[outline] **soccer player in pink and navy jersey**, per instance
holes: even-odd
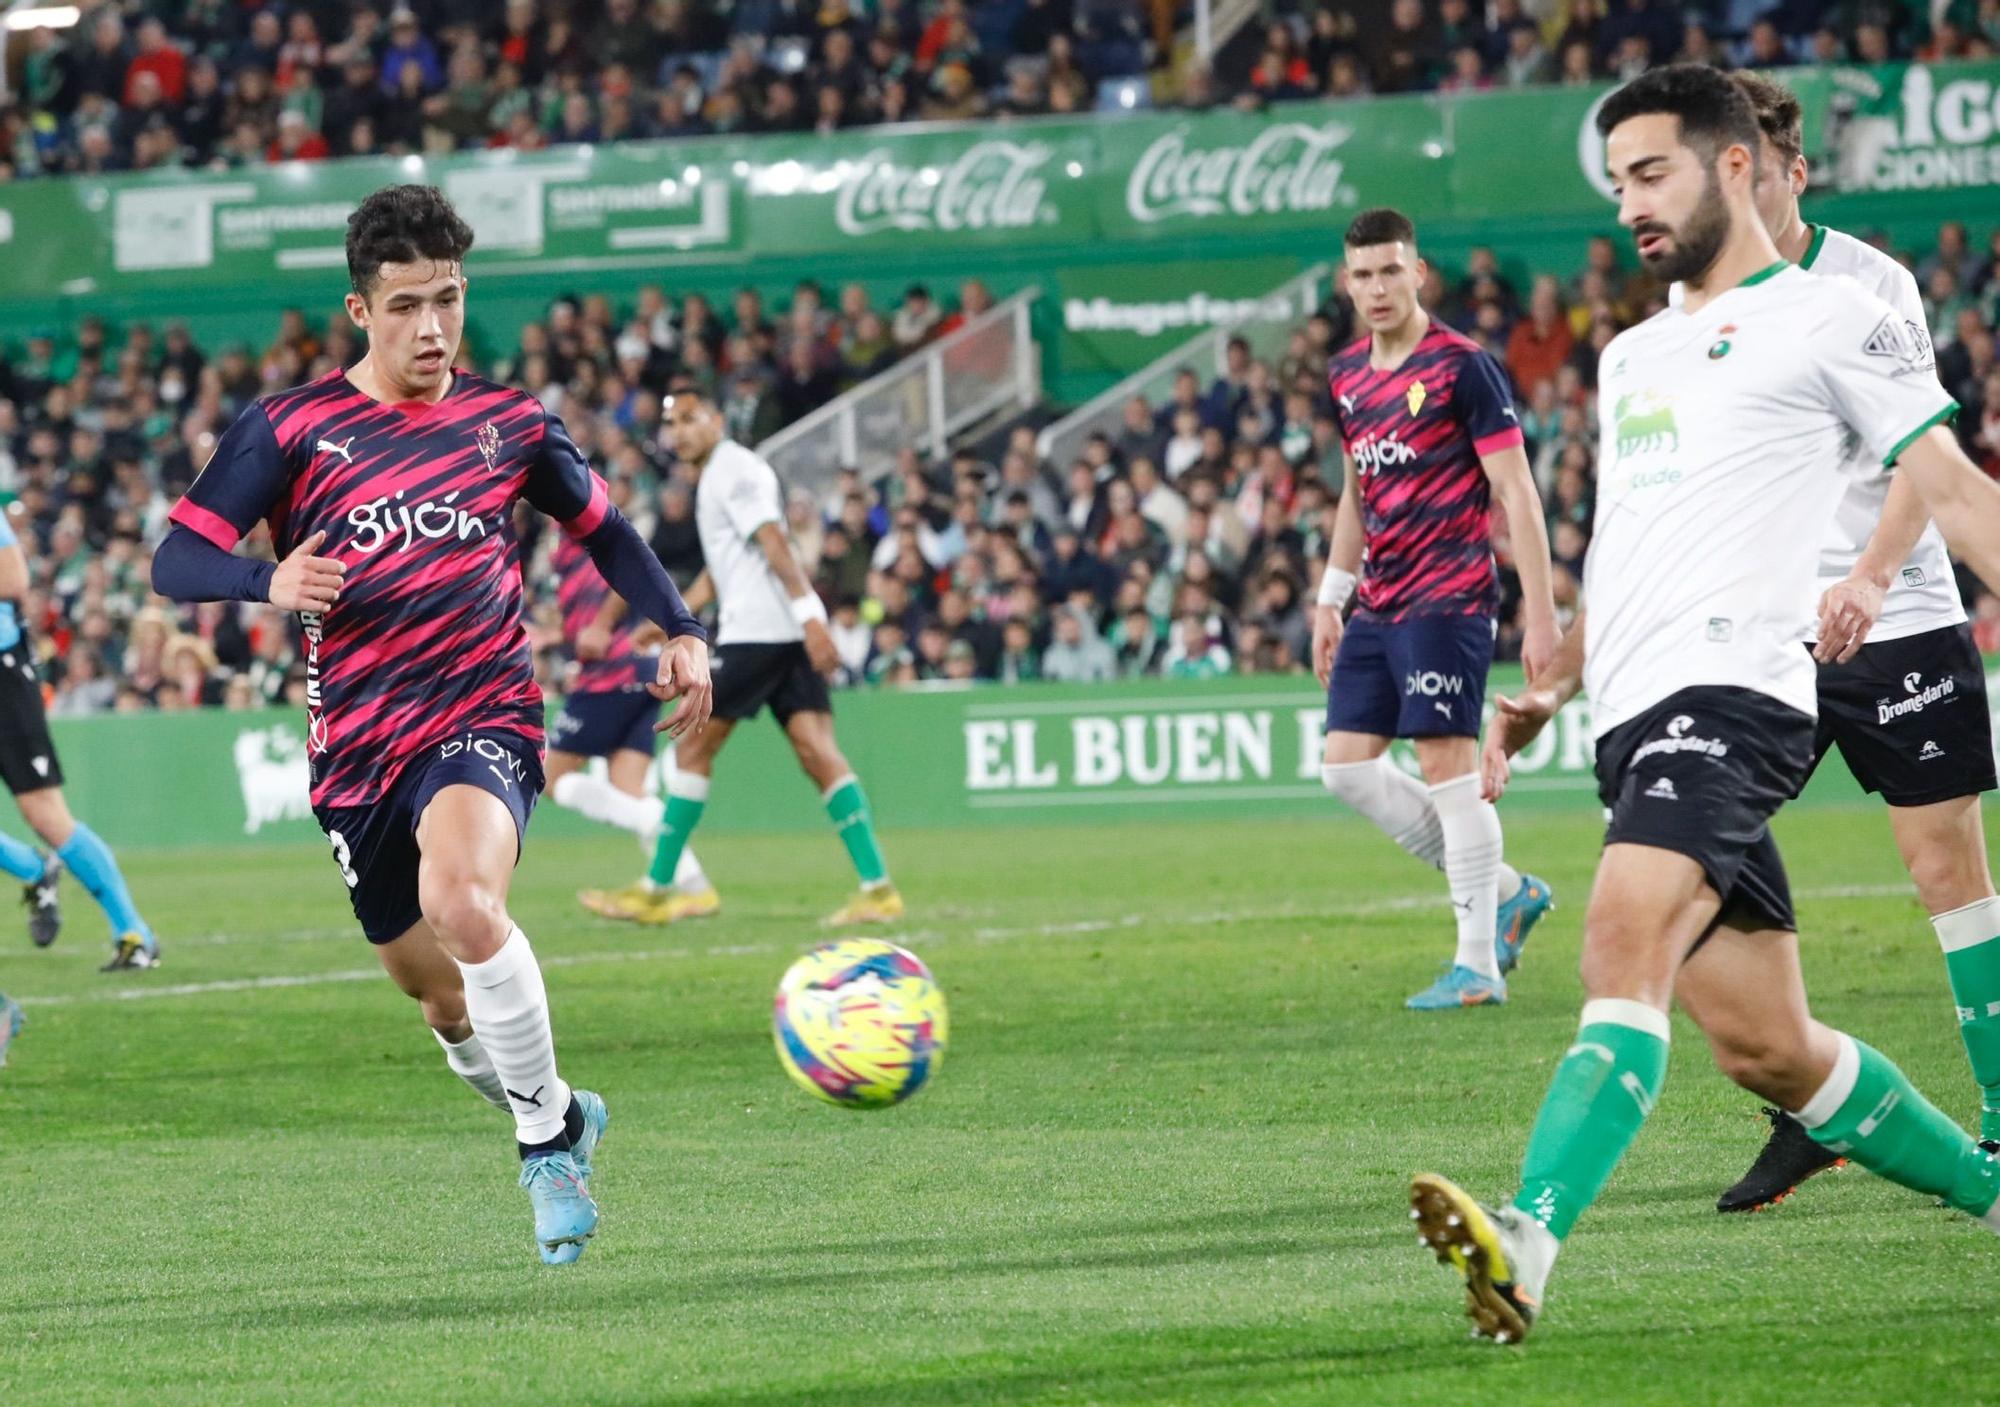
[[[615,508],[559,419],[528,395],[453,369],[464,327],[464,259],[474,235],[434,187],[394,186],[375,192],[348,220],[349,316],[368,335],[369,353],[354,367],[264,399],[241,413],[182,502],[154,562],[154,589],[177,600],[262,600],[300,613],[306,638],[312,802],[361,926],[396,983],[419,1003],[453,1070],[513,1119],[542,1260],[558,1265],[578,1258],[599,1221],[587,1180],[608,1117],[598,1095],[569,1087],[557,1072],[546,991],[537,958],[505,905],[525,826],[542,784],[543,704],[523,623],[523,580],[510,514],[520,498],[562,523],[626,600],[668,634],[651,692],[679,702],[666,727],[677,736],[703,726],[712,707],[705,636],[650,550]],[[263,519],[283,560],[273,564],[232,555],[236,543]]]
[[[1475,343],[1432,318],[1416,300],[1425,272],[1411,221],[1395,210],[1375,209],[1356,216],[1345,236],[1346,286],[1370,335],[1334,357],[1328,373],[1348,474],[1314,618],[1313,665],[1329,692],[1322,774],[1324,785],[1412,854],[1444,871],[1457,919],[1457,955],[1437,981],[1405,1003],[1414,1010],[1448,1010],[1505,1002],[1506,980],[1532,927],[1553,903],[1548,886],[1505,865],[1498,812],[1481,795],[1477,753],[1485,684],[1496,636],[1499,584],[1491,546],[1491,508],[1496,497],[1506,512],[1525,603],[1524,662],[1532,675],[1551,656],[1557,637],[1546,530],[1505,372]],[[1386,756],[1393,739],[1412,739],[1423,782],[1408,776]],[[1352,599],[1358,608],[1344,627],[1340,612]]]

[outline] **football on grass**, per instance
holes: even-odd
[[[774,1002],[774,1037],[780,1060],[793,1080],[816,1097],[849,1108],[878,1108],[897,1103],[918,1092],[935,1074],[946,1044],[948,1020],[945,998],[925,964],[909,951],[879,940],[853,939],[820,945],[793,963],[780,984]]]

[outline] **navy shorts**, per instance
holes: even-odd
[[[383,945],[401,936],[420,921],[418,823],[431,800],[444,788],[458,784],[477,786],[502,800],[514,818],[518,845],[545,780],[537,750],[516,734],[475,732],[446,740],[406,764],[383,797],[372,803],[352,807],[314,808],[315,817],[329,841],[356,916],[369,942]]]
[[[549,729],[548,749],[588,757],[607,758],[617,751],[630,750],[652,755],[655,745],[654,726],[659,716],[659,703],[642,687],[627,689],[570,694]]]
[[[1459,616],[1423,615],[1392,623],[1357,615],[1345,628],[1331,672],[1325,730],[1397,738],[1480,735],[1485,684],[1494,651],[1495,621],[1489,614]]]

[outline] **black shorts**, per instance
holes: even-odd
[[[1846,664],[1824,664],[1818,668],[1818,722],[1814,764],[1834,746],[1865,791],[1880,794],[1890,806],[1915,807],[1982,793],[1996,789],[1992,728],[1986,693],[1984,665],[1967,623],[1865,646]]]
[[[589,757],[607,758],[617,751],[630,750],[652,755],[655,745],[654,725],[659,718],[659,703],[643,687],[570,694],[549,729],[548,749]]]
[[[1742,688],[1702,686],[1682,690],[1602,736],[1596,749],[1599,796],[1611,814],[1604,843],[1633,843],[1673,851],[1695,860],[1723,902],[1714,926],[1795,931],[1796,922],[1783,861],[1768,825],[1773,814],[1801,790],[1812,766],[1813,718],[1763,694]]]
[[[1396,738],[1479,737],[1485,686],[1495,647],[1495,618],[1486,614],[1471,615],[1420,615],[1394,623],[1358,616],[1348,624],[1339,645],[1329,680],[1325,730]]]
[[[535,748],[515,734],[475,733],[449,739],[408,763],[392,781],[388,792],[375,802],[357,806],[314,809],[315,817],[329,840],[354,911],[370,943],[389,943],[414,926],[422,917],[418,885],[420,854],[416,837],[417,826],[429,802],[445,787],[461,784],[476,785],[500,799],[512,813],[519,842],[544,783],[543,769]]]
[[[18,795],[61,785],[64,776],[49,732],[40,681],[25,638],[14,649],[0,652],[0,776],[12,794]]]
[[[796,642],[722,644],[713,649],[710,665],[713,682],[713,717],[737,722],[753,718],[768,704],[781,726],[799,712],[832,712],[827,681],[813,668],[802,643]]]

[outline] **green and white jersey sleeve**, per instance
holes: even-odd
[[[1874,643],[1961,624],[1966,618],[1942,535],[1934,521],[1928,526],[1892,580],[1881,615],[1867,639]],[[1844,274],[1888,303],[1901,318],[1926,376],[1936,380],[1932,344],[1916,280],[1902,264],[1864,241],[1818,226],[1800,266],[1815,275]],[[1819,563],[1823,586],[1845,577],[1854,567],[1879,522],[1892,480],[1877,460],[1870,461],[1871,472],[1859,477],[1837,511],[1834,533]]]
[[[1815,277],[1780,262],[1690,313],[1674,306],[1612,340],[1600,360],[1600,448],[1595,530],[1584,577],[1589,609],[1585,675],[1599,735],[1683,688],[1702,685],[1755,689],[1809,715],[1816,712],[1816,669],[1801,642],[1811,628],[1820,589],[1818,563],[1841,501],[1864,466],[1875,475],[1905,441],[1951,410],[1892,308],[1848,279]]]
[[[718,601],[717,645],[800,641],[804,634],[792,617],[786,593],[753,536],[764,524],[784,522],[782,493],[776,473],[766,461],[741,444],[725,439],[715,448],[701,474],[696,495],[696,525]]]

